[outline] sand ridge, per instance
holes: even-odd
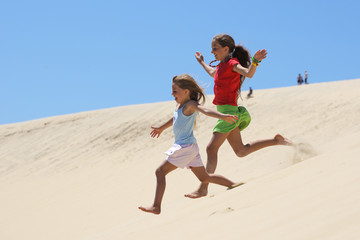
[[[296,143],[295,147],[278,146],[262,150],[243,158],[237,158],[227,142],[220,150],[217,172],[235,181],[245,181],[244,185],[227,191],[224,187],[211,185],[208,196],[200,199],[188,199],[182,196],[198,187],[198,181],[189,170],[178,170],[168,176],[161,216],[153,216],[142,212],[136,207],[152,203],[155,189],[155,169],[164,159],[164,153],[174,141],[171,129],[166,130],[157,140],[150,137],[151,126],[160,124],[170,118],[175,107],[174,101],[120,107],[52,117],[25,122],[0,126],[0,212],[0,238],[9,240],[30,239],[74,240],[127,239],[250,239],[254,240],[295,239],[359,239],[360,205],[360,177],[359,173],[360,137],[360,79],[263,90],[254,90],[254,98],[243,98],[242,104],[250,111],[252,122],[242,133],[244,142],[272,137],[279,132]],[[206,161],[206,146],[211,136],[211,130],[216,120],[200,114],[195,131],[203,161]],[[214,107],[211,103],[213,96],[208,96],[206,106]]]

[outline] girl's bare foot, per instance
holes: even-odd
[[[244,184],[243,182],[238,182],[240,183],[236,183],[226,189],[229,190],[235,188]]]
[[[161,211],[160,208],[156,207],[146,207],[148,208],[142,207],[141,206],[137,208],[139,208],[139,209],[145,212],[152,213],[157,215],[160,214]]]
[[[194,199],[196,198],[205,197],[207,195],[207,191],[196,191],[194,192],[189,194],[183,195],[186,197]]]
[[[277,134],[274,138],[278,143],[280,145],[287,145],[291,146],[294,145],[290,140],[285,138],[279,134]]]

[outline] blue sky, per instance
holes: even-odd
[[[254,77],[246,80],[243,91],[247,91],[250,85],[256,93],[256,89],[276,88],[296,85],[296,77],[306,69],[309,73],[309,83],[360,78],[360,66],[358,58],[360,54],[360,33],[359,1],[319,1],[315,0],[293,1],[231,1],[187,1],[111,1],[107,0],[95,1],[64,0],[60,1],[43,0],[21,1],[0,1],[0,79],[1,83],[0,106],[0,124],[5,124],[26,121],[46,117],[119,106],[172,100],[171,91],[171,80],[174,75],[188,73],[195,77],[200,84],[207,87],[206,94],[212,94],[213,81],[196,61],[194,55],[197,50],[204,55],[206,63],[214,59],[210,50],[212,37],[220,33],[226,33],[232,36],[237,43],[241,43],[253,54],[259,49],[268,49],[268,58],[263,61]]]

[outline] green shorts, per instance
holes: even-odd
[[[238,116],[239,120],[235,123],[232,123],[232,124],[220,119],[218,120],[216,125],[213,130],[213,132],[215,132],[226,133],[231,131],[237,127],[241,130],[240,131],[244,130],[250,123],[251,119],[249,112],[247,111],[245,107],[241,106],[237,107],[238,106],[226,105],[217,105],[217,111],[225,114],[229,114]]]

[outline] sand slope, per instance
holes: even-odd
[[[160,216],[144,213],[136,208],[140,205],[152,205],[155,188],[154,170],[164,159],[164,152],[173,143],[173,134],[169,128],[159,139],[149,138],[150,126],[159,124],[169,119],[175,106],[175,101],[121,107],[54,117],[21,123],[0,126],[0,240],[43,240],[158,239],[249,239],[253,240],[304,239],[331,240],[360,239],[360,93],[360,79],[254,91],[254,98],[246,99],[243,92],[243,102],[252,116],[252,123],[242,134],[244,142],[272,137],[278,132],[297,143],[295,148],[282,146],[263,149],[244,158],[237,158],[227,142],[221,149],[217,172],[237,181],[246,181],[244,186],[228,191],[222,186],[211,185],[209,197],[193,200],[182,196],[198,187],[198,181],[189,170],[178,170],[168,176],[162,212]],[[211,130],[216,120],[200,114],[195,132],[203,157],[206,162],[206,146],[211,136]],[[211,107],[212,96],[209,97],[206,105]]]

